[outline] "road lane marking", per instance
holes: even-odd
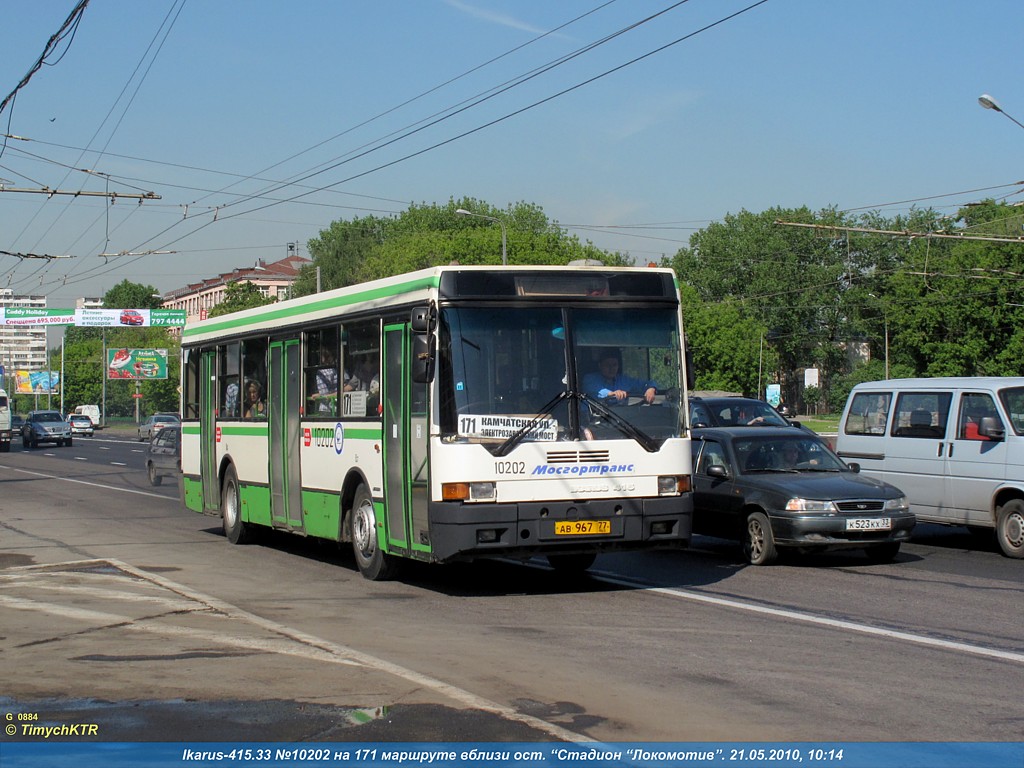
[[[25,474],[43,478],[79,484],[103,489],[116,491],[153,498],[167,499],[172,498],[165,495],[131,489],[99,483],[38,472],[10,466],[6,465],[0,465],[0,469],[4,469]]]
[[[675,588],[654,586],[605,572],[591,571],[591,575],[598,580],[615,585],[642,589],[646,591],[706,604],[797,621],[822,626],[876,636],[898,641],[939,648],[949,651],[996,658],[1011,662],[1024,664],[1024,653],[1004,650],[957,641],[946,640],[908,632],[869,625],[847,620],[835,619],[794,610],[776,608]]]
[[[201,604],[229,619],[236,619],[283,637],[284,641],[239,638],[236,634],[212,632],[150,622],[148,626],[136,624],[136,619],[115,614],[38,602],[0,594],[0,604],[11,608],[48,613],[65,617],[116,625],[131,630],[174,635],[299,657],[332,663],[360,666],[389,674],[440,694],[475,710],[485,711],[544,732],[559,741],[591,743],[595,740],[487,699],[432,677],[262,617],[158,575],[134,567],[117,559],[102,559],[8,569],[8,574],[29,573],[33,571],[90,567],[110,565],[138,579],[152,583],[180,596]]]

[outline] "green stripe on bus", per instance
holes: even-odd
[[[221,426],[221,435],[250,436],[266,436],[270,428],[266,423],[258,425]]]
[[[362,302],[397,296],[426,288],[436,288],[439,284],[439,279],[436,275],[405,283],[354,293],[350,295],[329,298],[302,304],[298,306],[282,306],[270,305],[267,311],[243,318],[237,318],[227,315],[223,321],[200,327],[186,325],[182,333],[183,338],[192,336],[246,328],[251,325],[272,320],[286,320],[323,310],[344,307]]]
[[[360,428],[346,427],[345,432],[346,439],[381,439],[383,433],[380,425],[372,425],[367,427]],[[246,435],[267,436],[269,429],[267,424],[249,426],[222,426],[222,434],[233,435]],[[201,435],[201,427],[197,425],[182,425],[182,434],[195,435]]]

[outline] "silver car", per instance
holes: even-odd
[[[24,448],[35,448],[41,443],[51,443],[68,446],[72,446],[72,436],[70,424],[66,422],[58,411],[30,411],[26,418],[21,431]]]
[[[180,419],[175,415],[158,413],[150,416],[138,427],[138,437],[139,441],[151,441],[154,436],[165,426],[180,425]]]

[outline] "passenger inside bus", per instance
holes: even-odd
[[[266,418],[266,408],[260,383],[254,380],[249,380],[246,389],[246,408],[244,414],[245,418]]]
[[[315,401],[317,405],[316,410],[321,414],[334,414],[338,391],[338,371],[336,363],[336,358],[333,351],[329,345],[325,345],[322,351],[320,365],[316,372],[315,379],[317,391],[311,394],[311,399]]]

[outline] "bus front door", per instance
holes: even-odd
[[[300,452],[300,414],[302,406],[300,384],[300,346],[298,338],[271,342],[268,380],[269,452],[270,461],[269,472],[272,523],[274,527],[297,531],[304,529],[301,501]]]
[[[200,358],[200,473],[201,479],[204,511],[215,512],[220,510],[220,489],[218,473],[216,430],[216,385],[215,381],[216,351],[203,351]]]
[[[412,383],[407,362],[410,358],[411,345],[408,326],[402,324],[384,326],[384,374],[382,384],[384,444],[386,527],[387,551],[409,555],[428,553],[431,549],[428,519],[428,432],[427,385]]]

